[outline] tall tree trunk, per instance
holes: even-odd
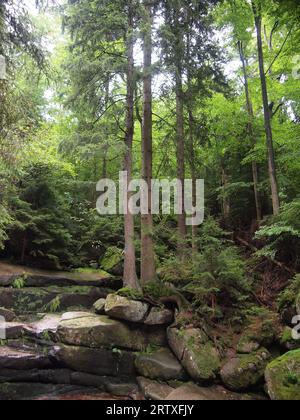
[[[179,257],[184,257],[185,249],[185,243],[187,230],[186,229],[186,224],[185,220],[186,218],[184,204],[184,191],[185,169],[185,150],[184,127],[184,108],[183,95],[182,76],[182,72],[181,65],[178,64],[176,71],[176,129],[177,165],[177,177],[181,182],[182,186],[181,190],[182,194],[182,204],[180,209],[182,214],[178,214],[178,251]]]
[[[258,55],[260,76],[262,91],[262,95],[264,111],[265,128],[266,134],[268,157],[268,164],[273,210],[273,215],[278,215],[280,211],[280,203],[276,169],[275,156],[273,142],[273,136],[271,122],[271,114],[269,106],[267,83],[266,78],[264,66],[264,57],[262,39],[262,23],[261,6],[260,1],[257,2],[257,6],[254,0],[252,0],[253,9],[257,34]]]
[[[190,166],[192,182],[192,201],[194,208],[196,205],[196,183],[197,179],[196,175],[195,156],[195,150],[193,130],[193,114],[191,109],[190,106],[188,110],[189,118],[189,148]],[[193,254],[194,256],[197,252],[196,236],[197,234],[197,227],[196,225],[192,225],[192,248]]]
[[[155,258],[153,240],[153,221],[151,211],[152,183],[152,156],[153,152],[152,137],[152,26],[153,20],[151,3],[147,0],[144,0],[145,24],[143,40],[143,53],[144,57],[143,72],[143,116],[142,139],[142,175],[148,186],[148,214],[141,215],[141,280],[143,284],[151,282],[156,280]]]
[[[134,131],[134,92],[135,88],[134,71],[134,48],[133,29],[132,6],[130,1],[128,20],[128,25],[129,27],[126,41],[127,49],[127,88],[126,111],[126,134],[125,138],[126,148],[124,163],[124,168],[127,173],[128,186],[132,177],[132,150]],[[134,216],[130,213],[128,204],[131,194],[129,193],[127,187],[127,211],[124,217],[125,248],[124,255],[124,265],[123,280],[124,286],[139,290],[139,285],[136,270],[136,260],[134,230]]]
[[[246,105],[249,119],[248,124],[248,132],[252,147],[254,148],[256,144],[256,140],[255,138],[253,125],[254,117],[253,107],[252,102],[250,96],[249,86],[246,61],[243,49],[243,45],[242,42],[239,42],[239,51],[243,69],[244,81],[246,100]],[[259,222],[262,220],[262,216],[261,203],[258,185],[259,184],[258,167],[257,162],[253,160],[252,165],[252,173],[254,189],[255,201],[257,221]]]

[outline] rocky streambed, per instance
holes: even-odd
[[[285,354],[275,354],[272,350],[275,334],[275,319],[265,319],[260,324],[256,321],[234,342],[222,346],[206,328],[196,328],[192,325],[180,326],[169,308],[151,305],[147,302],[129,299],[113,293],[120,285],[118,281],[105,273],[50,273],[25,270],[19,266],[17,274],[10,265],[0,264],[0,314],[6,318],[6,340],[1,340],[0,353],[0,399],[127,399],[184,400],[300,399],[300,350],[295,349]]]

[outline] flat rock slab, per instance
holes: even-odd
[[[87,396],[89,396],[89,399],[93,399],[93,396],[99,395],[99,391],[96,389],[92,389],[84,388],[76,386],[68,385],[58,385],[38,383],[4,383],[0,385],[0,400],[4,401],[7,400],[15,401],[18,400],[25,400],[42,399],[46,400],[67,399],[80,399],[79,396],[84,395],[87,397],[83,399],[88,399]]]
[[[55,333],[61,319],[61,316],[56,314],[47,314],[40,320],[23,326],[24,334],[38,338],[49,338],[48,335],[50,333]]]
[[[182,366],[170,350],[166,348],[162,348],[157,351],[150,354],[141,354],[137,355],[136,362],[136,366],[138,373],[142,376],[152,379],[156,379],[165,381],[172,380],[183,380],[186,376],[185,372]]]
[[[172,391],[166,398],[166,400],[173,401],[193,401],[200,400],[198,401],[228,400],[240,400],[242,395],[232,393],[224,388],[219,386],[215,386],[207,388],[200,387],[193,383],[188,383]]]
[[[15,280],[21,278],[24,280],[24,287],[36,287],[59,286],[63,287],[66,286],[84,286],[107,287],[112,287],[116,289],[120,286],[120,281],[109,274],[102,270],[87,270],[68,272],[63,272],[40,270],[23,266],[14,265],[4,262],[0,262],[0,286],[5,287],[13,286]]]
[[[175,389],[169,386],[170,385],[160,383],[143,377],[138,377],[137,380],[142,393],[146,399],[157,401],[162,401],[166,399],[174,390]]]
[[[79,313],[70,314],[69,319],[66,319],[67,315],[63,315],[62,319],[58,326],[56,334],[56,340],[65,344],[93,348],[100,348],[104,347],[109,349],[116,348],[141,351],[146,349],[150,345],[163,346],[166,342],[165,330],[161,329],[144,328],[132,326],[110,318],[105,316],[77,312]]]
[[[53,348],[50,353],[51,359],[63,367],[77,371],[88,373],[99,376],[122,376],[135,377],[134,354],[130,352],[109,350],[105,349],[95,349],[80,347],[59,345]]]
[[[104,297],[111,291],[104,288],[99,288],[87,286],[78,286],[58,287],[35,288],[24,288],[20,289],[6,288],[0,288],[0,306],[13,311],[18,315],[22,315],[30,313],[45,312],[57,312],[77,307],[90,309],[95,301],[102,297]]]
[[[13,369],[18,370],[35,369],[35,368],[39,369],[48,368],[52,366],[48,356],[42,353],[27,350],[15,349],[11,347],[5,346],[0,346],[0,369]]]

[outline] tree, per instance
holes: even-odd
[[[264,61],[264,56],[262,38],[262,6],[260,0],[252,0],[252,4],[254,16],[257,35],[257,40],[258,56],[260,77],[264,112],[265,125],[266,137],[267,141],[268,161],[269,174],[273,209],[273,214],[278,216],[280,209],[280,202],[275,159],[275,155],[273,141],[273,137],[271,119],[271,114],[272,110],[270,108],[265,70]]]
[[[152,2],[148,0],[144,0],[143,5],[143,94],[143,112],[142,135],[142,176],[147,185],[148,191],[148,209],[147,214],[142,214],[141,219],[141,280],[143,284],[151,282],[156,279],[155,259],[153,241],[153,221],[151,211],[152,183],[153,158],[152,117],[152,37],[153,9]]]

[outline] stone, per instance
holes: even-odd
[[[280,337],[280,343],[283,348],[288,351],[293,350],[300,349],[300,340],[295,340],[293,337],[292,332],[292,328],[288,327],[285,327]]]
[[[271,362],[266,368],[265,377],[267,385],[267,389],[270,397],[273,400],[300,400],[300,349],[291,351]]]
[[[128,397],[138,392],[138,387],[136,383],[132,382],[125,382],[115,381],[109,380],[106,385],[106,391],[115,396],[120,396]]]
[[[17,339],[21,338],[24,334],[24,329],[25,325],[21,323],[16,323],[10,322],[12,323],[7,322],[6,324],[5,322],[5,333],[6,339],[10,340],[13,339]]]
[[[100,265],[102,269],[115,275],[120,276],[123,274],[124,259],[124,255],[123,250],[120,249],[114,246],[107,248],[107,249],[105,253],[100,262]]]
[[[220,369],[220,358],[217,350],[207,336],[202,330],[194,328],[188,329],[171,328],[168,329],[168,339],[169,345],[176,356],[190,376],[197,382],[209,382],[215,380]]]
[[[3,308],[0,308],[0,316],[4,318],[6,322],[11,322],[15,321],[16,317],[16,314],[11,310]]]
[[[31,323],[27,325],[24,325],[23,329],[25,334],[29,336],[32,336],[36,338],[46,339],[50,339],[50,335],[48,334],[55,333],[56,331],[61,318],[61,316],[56,314],[46,314],[41,320]]]
[[[100,315],[104,315],[105,313],[105,309],[106,299],[103,299],[101,298],[94,303],[93,308],[96,314]]]
[[[215,386],[207,388],[200,387],[193,383],[187,383],[174,390],[167,396],[166,400],[173,401],[209,401],[236,400],[241,400],[241,395],[233,393],[220,386]]]
[[[49,287],[39,288],[35,287],[31,288],[29,287],[21,289],[0,288],[0,306],[12,310],[17,314],[24,315],[24,314],[42,312],[57,312],[75,307],[91,308],[94,302],[98,299],[106,296],[111,291],[107,289],[85,286],[70,286],[68,287]]]
[[[62,272],[42,270],[15,265],[2,262],[0,264],[0,287],[6,287],[13,286],[16,279],[22,279],[25,287],[41,287],[56,286],[60,287],[71,286],[84,286],[107,287],[118,286],[120,285],[119,281],[110,274],[102,270],[79,269],[71,272]]]
[[[5,382],[14,383],[20,383],[25,382],[40,383],[63,384],[71,384],[71,375],[72,371],[65,369],[47,369],[45,370],[39,369],[23,370],[5,369],[0,369],[0,383],[7,383]]]
[[[139,375],[151,379],[156,379],[160,380],[167,381],[175,379],[180,380],[184,379],[186,376],[184,369],[178,361],[170,350],[166,348],[162,348],[150,354],[141,354],[137,355],[135,365]]]
[[[147,314],[149,310],[149,305],[143,302],[132,300],[122,296],[112,294],[107,296],[105,306],[105,311],[107,315],[113,318],[119,319],[127,321],[136,323],[140,323],[144,321]]]
[[[135,373],[134,359],[135,357],[133,353],[124,351],[116,351],[104,349],[93,349],[80,347],[60,345],[53,348],[50,353],[50,358],[62,367],[99,376],[124,376],[133,377]]]
[[[28,370],[37,368],[38,369],[49,368],[52,366],[48,357],[48,356],[43,353],[30,350],[15,349],[11,347],[5,346],[0,346],[0,369],[8,369],[23,370],[28,369]]]
[[[68,385],[60,385],[37,383],[4,383],[0,385],[0,400],[4,401],[8,400],[12,401],[23,400],[31,400],[43,397],[48,400],[52,398],[57,399],[61,398],[65,395],[69,395],[75,393],[75,392],[79,394],[84,392],[88,392],[89,388],[84,390],[76,386]]]
[[[158,330],[154,331],[146,328],[137,328],[126,324],[106,316],[99,316],[91,313],[89,314],[83,313],[83,317],[80,312],[75,314],[75,317],[68,319],[63,319],[67,316],[63,315],[56,332],[56,341],[66,344],[94,348],[98,348],[105,347],[110,349],[117,348],[141,351],[145,350],[150,345],[154,345],[161,346],[165,345],[166,339],[165,330]]]
[[[169,325],[173,323],[174,319],[174,312],[171,310],[165,308],[152,307],[154,308],[151,308],[150,312],[146,319],[144,323],[147,325]]]
[[[262,382],[265,369],[271,357],[270,353],[266,349],[261,349],[255,353],[244,355],[236,355],[236,357],[229,360],[224,366],[221,371],[221,378],[226,387],[234,391],[242,391],[252,387]]]
[[[165,400],[170,393],[175,389],[169,386],[170,385],[160,383],[143,377],[138,377],[137,380],[142,393],[146,399],[157,401],[161,401]]]
[[[248,354],[252,353],[256,351],[260,348],[260,344],[258,342],[254,341],[250,338],[246,337],[242,337],[238,344],[237,348],[237,352],[241,354]]]

